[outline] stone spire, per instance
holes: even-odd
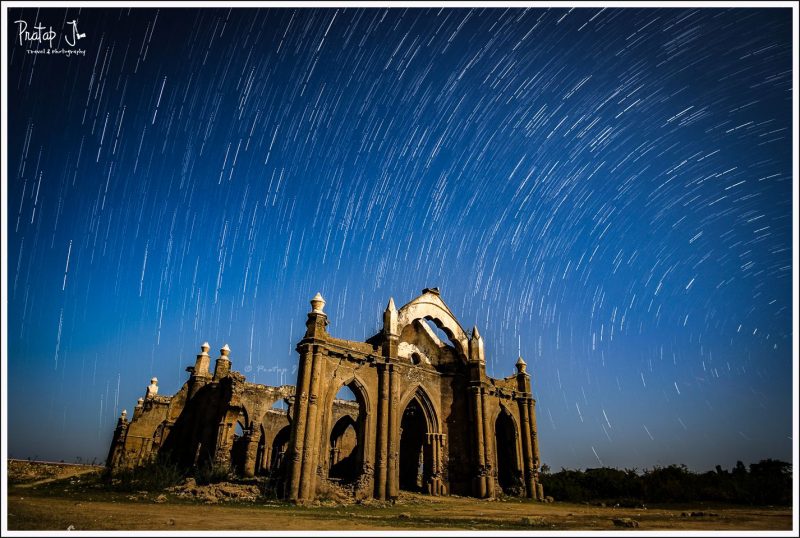
[[[473,329],[470,341],[470,359],[485,365],[484,343],[476,325]]]
[[[228,358],[230,351],[228,344],[225,344],[220,350],[220,357],[216,360],[214,376],[214,381],[217,381],[227,376],[230,371],[231,363],[230,359]]]
[[[305,338],[323,338],[327,335],[326,328],[328,324],[327,315],[324,311],[324,307],[326,303],[320,292],[317,292],[310,302],[312,309],[308,314],[306,324],[306,329]]]
[[[398,336],[398,313],[392,297],[391,296],[383,317],[385,333],[390,336]]]
[[[326,302],[322,296],[318,291],[310,302],[312,309],[312,313],[320,314],[324,314],[323,310]]]
[[[156,377],[152,377],[149,385],[146,390],[146,399],[157,395],[158,391],[158,380]]]
[[[520,355],[515,365],[518,373],[519,374],[524,374],[526,371],[526,363]]]
[[[204,342],[201,346],[201,353],[197,355],[194,371],[194,375],[200,377],[210,377],[209,369],[210,365],[210,358],[208,352],[210,350],[210,346],[208,342]]]

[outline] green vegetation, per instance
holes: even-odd
[[[655,467],[640,474],[636,469],[595,468],[583,471],[563,469],[551,474],[548,467],[544,464],[540,477],[546,494],[559,501],[578,502],[602,502],[624,506],[636,506],[645,503],[677,503],[706,501],[754,505],[792,505],[792,469],[791,464],[777,460],[767,459],[750,465],[748,470],[740,460],[731,471],[723,470],[718,464],[715,470],[700,474],[692,472],[684,465],[671,465],[667,467]]]
[[[160,491],[172,486],[176,485],[182,481],[185,475],[180,467],[167,458],[160,457],[135,469],[122,469],[112,473],[107,468],[103,475],[103,481],[111,490],[127,492],[144,491]]]

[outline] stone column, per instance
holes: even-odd
[[[535,400],[532,398],[527,401],[528,407],[530,430],[531,445],[534,473],[534,482],[536,485],[537,491],[536,498],[543,501],[543,489],[538,479],[538,469],[541,463],[540,459],[537,428],[535,409]]]
[[[481,387],[481,396],[480,398],[482,410],[484,443],[485,456],[486,478],[487,484],[486,489],[487,496],[491,498],[494,497],[494,486],[496,470],[495,469],[495,463],[493,447],[493,434],[494,428],[491,424],[486,402],[487,398],[486,390]]]
[[[531,447],[531,432],[528,414],[528,406],[527,399],[518,399],[518,405],[522,424],[521,426],[522,430],[521,435],[522,439],[523,459],[523,466],[526,489],[526,496],[533,499],[536,495],[534,480],[534,474],[535,470]]]
[[[247,436],[247,443],[243,473],[245,477],[251,477],[255,476],[255,472],[257,456],[258,446],[260,439],[260,432],[253,425],[253,430]]]
[[[317,433],[319,400],[319,387],[323,358],[323,350],[316,349],[312,359],[312,364],[310,385],[305,437],[303,449],[303,457],[299,498],[303,500],[312,499],[315,495],[316,467],[317,457],[320,445]]]
[[[311,363],[313,359],[313,353],[310,345],[304,347],[304,351],[301,356],[298,377],[298,382],[294,404],[294,414],[295,420],[292,421],[289,459],[289,478],[287,486],[287,498],[294,501],[298,499],[299,494],[305,439],[305,434],[311,367]]]
[[[383,501],[386,497],[387,461],[387,435],[389,411],[388,405],[389,391],[388,383],[387,364],[378,364],[379,388],[378,414],[377,435],[377,460],[375,490],[375,497]]]
[[[485,498],[487,492],[485,472],[486,466],[484,448],[484,442],[483,423],[481,399],[480,395],[481,389],[479,386],[470,387],[472,408],[472,417],[474,436],[473,440],[477,470],[473,488],[474,494],[479,498]]]
[[[389,385],[388,416],[388,424],[387,428],[388,440],[387,491],[387,498],[395,498],[398,496],[397,485],[398,472],[397,465],[397,431],[398,427],[397,420],[397,390],[394,370],[394,366],[390,364],[388,376]]]

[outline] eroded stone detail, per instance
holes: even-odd
[[[426,288],[421,295],[397,310],[391,297],[384,313],[382,331],[361,343],[330,336],[324,298],[318,292],[312,300],[305,334],[296,347],[299,357],[296,385],[274,387],[247,382],[243,375],[231,369],[236,359],[226,343],[211,373],[208,343],[203,343],[184,385],[173,396],[160,396],[155,376],[129,419],[124,411],[116,426],[106,465],[113,470],[138,466],[162,455],[187,468],[211,465],[230,467],[242,477],[267,476],[285,497],[300,503],[336,493],[358,498],[394,499],[402,488],[434,495],[456,494],[490,498],[503,493],[544,499],[537,472],[540,465],[535,409],[526,362],[521,357],[516,361],[514,374],[500,380],[486,376],[484,342],[476,326],[468,335],[434,288]],[[345,385],[355,394],[355,401],[337,400],[337,393]]]

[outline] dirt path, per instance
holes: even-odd
[[[629,518],[639,522],[638,530],[790,530],[792,526],[791,509],[749,508],[713,508],[702,516],[681,516],[692,509],[620,509],[558,503],[544,504],[516,500],[486,501],[460,497],[438,498],[407,494],[394,506],[359,505],[302,507],[278,502],[216,505],[191,504],[172,498],[163,503],[155,503],[152,499],[135,501],[82,500],[41,496],[17,486],[10,491],[8,502],[8,526],[13,530],[34,529],[65,530],[71,526],[76,530],[120,529],[131,530],[330,530],[403,529],[524,530],[580,529],[587,530],[623,530],[613,524],[613,519]]]

